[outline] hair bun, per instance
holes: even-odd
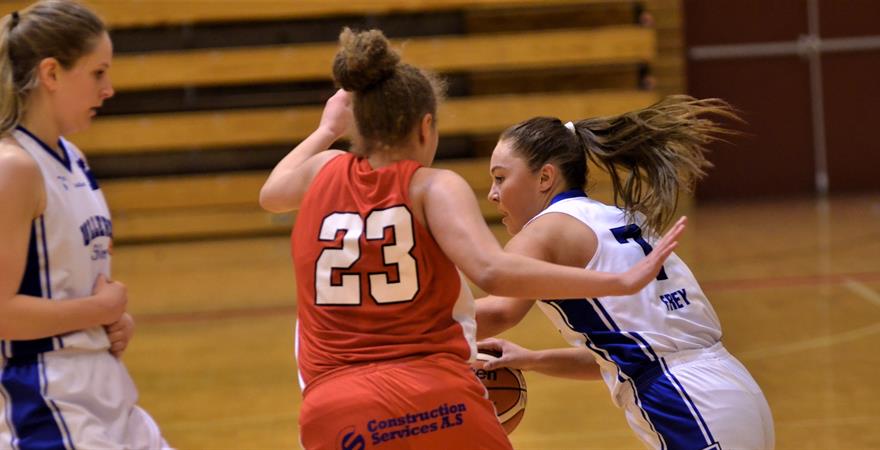
[[[393,75],[400,60],[399,55],[391,48],[388,40],[380,30],[374,30],[355,32],[346,26],[341,33],[339,39],[341,47],[334,59],[333,68],[334,78],[341,87],[348,91],[363,91],[389,78]]]

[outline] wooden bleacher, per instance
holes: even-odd
[[[308,136],[319,123],[322,106],[315,107],[258,109],[253,110],[160,114],[147,116],[109,118],[99,120],[86,132],[73,137],[74,141],[92,155],[148,152],[172,149],[205,149],[233,146],[296,142]],[[440,108],[439,130],[441,134],[467,134],[496,133],[517,122],[536,115],[552,115],[573,119],[618,113],[644,106],[654,101],[655,94],[645,91],[632,90],[628,91],[490,96],[486,96],[447,100]]]
[[[634,3],[628,0],[416,0],[354,0],[345,2],[322,0],[303,0],[289,1],[267,0],[217,1],[192,0],[85,0],[85,2],[99,11],[107,24],[113,28],[127,28],[219,22],[314,18],[351,15],[371,15],[407,12],[427,12],[462,9],[506,8],[551,5],[573,5],[619,3]],[[29,0],[4,0],[0,13],[23,9],[33,2]]]
[[[407,63],[438,72],[504,70],[583,65],[633,64],[652,61],[655,50],[654,34],[651,30],[633,25],[587,30],[561,30],[469,36],[451,36],[409,39],[396,45]],[[339,46],[334,42],[253,48],[165,52],[143,55],[124,55],[116,58],[113,68],[114,86],[122,91],[190,85],[213,85],[330,79],[329,65]]]
[[[494,207],[485,200],[489,182],[487,157],[497,133],[515,123],[538,114],[570,119],[615,114],[648,105],[659,98],[655,92],[638,89],[640,74],[654,62],[657,46],[654,29],[638,27],[631,12],[645,2],[612,0],[356,0],[348,2],[255,0],[214,2],[169,0],[85,0],[103,16],[115,34],[164,27],[184,27],[188,30],[229,23],[259,24],[282,20],[315,20],[368,15],[373,18],[403,14],[459,13],[466,27],[438,35],[392,38],[394,45],[401,49],[404,61],[465,80],[467,87],[440,106],[440,136],[471,137],[476,148],[465,158],[438,161],[437,166],[451,168],[464,176],[475,190],[485,217],[491,222],[498,218]],[[330,96],[330,64],[337,47],[336,41],[307,41],[231,47],[130,52],[120,47],[111,72],[117,92],[133,99],[133,107],[116,115],[99,117],[88,131],[71,137],[91,158],[111,167],[132,164],[128,158],[160,158],[176,155],[207,160],[224,151],[245,158],[257,147],[290,147],[314,130],[323,105],[314,103],[283,106],[240,103],[231,109],[188,110],[153,113],[138,112],[138,99],[147,99],[154,94],[180,91],[190,96],[194,89],[246,89],[263,85],[296,86],[300,83],[319,83]],[[271,167],[256,170],[225,170],[219,173],[159,173],[102,180],[102,186],[114,215],[116,243],[270,235],[289,232],[292,216],[266,214],[256,205],[259,188]],[[592,171],[595,189],[607,195],[607,180],[596,170]],[[13,1],[0,4],[0,13],[24,7],[28,2]],[[542,23],[548,17],[560,23]]]

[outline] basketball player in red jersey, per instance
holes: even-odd
[[[296,353],[304,397],[299,418],[301,444],[307,449],[386,449],[511,448],[483,388],[467,364],[476,351],[473,299],[458,269],[482,289],[495,294],[537,298],[561,298],[634,293],[656,276],[684,226],[681,222],[656,247],[655,251],[626,273],[611,274],[555,265],[503,252],[483,220],[474,195],[465,181],[453,172],[429,168],[437,149],[436,110],[443,88],[433,76],[401,62],[380,30],[355,33],[347,29],[340,36],[341,47],[333,63],[334,78],[343,88],[327,102],[318,128],[276,166],[260,192],[261,205],[272,213],[299,210],[292,236],[292,251],[298,287]],[[355,126],[352,153],[327,148]]]

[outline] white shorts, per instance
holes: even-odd
[[[708,349],[685,351],[663,356],[658,373],[640,377],[630,388],[623,391],[619,400],[625,411],[628,423],[647,447],[652,449],[771,450],[776,446],[773,421],[769,406],[762,392],[745,367],[719,343]]]
[[[4,359],[0,379],[0,448],[25,449],[31,448],[68,450],[75,449],[169,449],[152,417],[136,405],[137,391],[124,365],[107,351],[91,351],[72,349],[65,349],[35,355]]]

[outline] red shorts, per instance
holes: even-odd
[[[484,397],[485,390],[465,362],[449,356],[433,355],[425,358],[392,361],[355,367],[332,374],[311,384],[306,391],[299,417],[301,443],[306,450],[329,449],[341,450],[386,449],[513,449],[497,418],[492,403]]]

